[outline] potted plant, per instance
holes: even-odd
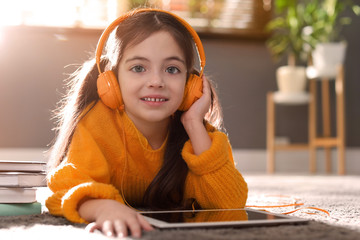
[[[310,26],[310,30],[311,34],[309,35],[311,44],[316,49],[312,52],[313,64],[315,72],[314,75],[325,77],[334,77],[336,74],[337,66],[344,62],[346,48],[347,46],[345,39],[341,35],[341,31],[344,25],[349,25],[351,22],[351,16],[344,15],[346,10],[352,10],[347,13],[351,14],[360,15],[360,6],[356,5],[350,0],[320,0],[318,3],[318,10],[312,13],[312,20]]]
[[[266,43],[276,61],[279,60],[287,56],[287,65],[278,68],[276,74],[277,82],[280,93],[300,93],[305,91],[307,79],[306,76],[306,69],[304,66],[311,51],[310,45],[308,42],[309,37],[304,30],[309,24],[311,17],[317,6],[314,1],[280,0],[274,0],[275,17],[267,24],[267,30],[271,31],[271,35]]]

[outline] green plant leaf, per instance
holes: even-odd
[[[352,8],[353,12],[358,16],[360,16],[360,6],[356,5],[355,4]]]

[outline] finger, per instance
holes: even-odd
[[[120,238],[125,237],[128,235],[127,227],[124,221],[116,220],[114,223],[114,228],[116,236]]]
[[[95,222],[91,222],[93,223],[89,223],[86,227],[85,230],[89,232],[94,232],[95,230],[99,230],[100,228],[100,226]]]
[[[130,230],[132,236],[135,237],[140,238],[141,236],[141,228],[140,224],[137,219],[136,217],[133,217],[129,219],[128,218],[127,225]]]
[[[147,231],[151,231],[154,230],[154,229],[144,217],[139,213],[137,216],[139,222],[142,228]]]
[[[205,76],[204,74],[202,78],[203,80],[203,91],[204,95],[206,93],[210,93],[210,85],[208,80]]]
[[[113,229],[113,225],[111,221],[107,220],[108,221],[104,221],[102,225],[102,230],[103,234],[109,237],[113,237],[114,235]]]

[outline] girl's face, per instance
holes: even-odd
[[[123,55],[119,65],[118,77],[126,112],[133,121],[139,123],[168,121],[170,116],[176,111],[182,102],[186,80],[187,72],[184,54],[172,36],[167,31],[161,31],[155,33],[137,45],[125,48]]]

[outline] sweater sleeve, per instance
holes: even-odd
[[[110,184],[110,172],[108,163],[97,142],[85,126],[79,123],[73,137],[68,153],[67,158],[48,176],[48,187],[54,192],[46,201],[46,205],[51,214],[65,217],[72,222],[84,223],[86,221],[80,217],[77,210],[79,202],[86,197],[91,198],[113,199],[123,203],[122,197],[114,186]]]
[[[199,155],[195,155],[190,141],[186,142],[182,151],[182,155],[189,168],[189,172],[186,184],[187,198],[195,198],[201,207],[205,209],[228,208],[244,208],[247,198],[248,189],[245,180],[236,168],[233,159],[231,146],[227,137],[224,133],[218,131],[208,132],[212,142],[211,148]]]

